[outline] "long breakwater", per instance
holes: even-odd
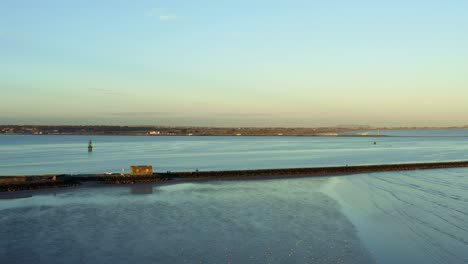
[[[455,162],[408,163],[398,164],[366,165],[325,167],[297,168],[271,169],[249,170],[207,171],[177,172],[157,172],[147,176],[111,174],[92,174],[70,175],[63,174],[57,175],[8,176],[0,177],[0,192],[9,192],[31,190],[55,188],[77,187],[84,183],[89,182],[107,184],[140,184],[147,183],[178,182],[204,180],[221,180],[283,178],[304,177],[313,177],[356,174],[395,171],[438,169],[457,168],[468,167],[468,161],[457,161]]]

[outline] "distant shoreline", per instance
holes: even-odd
[[[63,137],[72,136],[102,137],[104,136],[113,137],[153,137],[309,137],[338,138],[403,138],[468,138],[468,133],[465,137],[465,135],[401,135],[367,134],[366,135],[354,134],[325,135],[264,135],[190,135],[192,136],[184,135],[163,135],[155,136],[143,134],[92,134],[94,135],[86,134],[48,134],[42,135],[20,134],[0,134],[0,136],[65,136]]]
[[[215,134],[211,135],[190,135],[194,137],[403,137],[401,136],[370,134],[363,135],[355,134],[349,134],[327,135],[318,135],[320,134],[314,135],[218,135]],[[42,135],[34,134],[0,134],[0,136],[94,136],[98,137],[101,136],[113,136],[117,137],[122,136],[148,137],[189,137],[189,135],[160,135],[157,136],[144,134],[40,134]],[[462,136],[453,136],[456,137],[464,137]],[[451,135],[447,137],[452,137]]]
[[[44,126],[24,125],[20,126],[14,125],[0,125],[0,135],[71,135],[94,136],[104,135],[105,136],[308,136],[337,137],[374,137],[383,136],[379,131],[408,130],[441,130],[468,129],[468,126],[462,127],[390,127],[367,127],[363,126],[349,127],[318,127],[314,128],[306,127],[217,127],[175,127],[153,126]],[[367,135],[357,134],[351,134],[358,131],[368,131]]]

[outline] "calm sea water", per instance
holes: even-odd
[[[446,169],[440,170],[362,174],[349,176],[256,181],[223,181],[169,185],[149,185],[106,187],[82,187],[78,189],[29,193],[22,199],[0,199],[0,261],[7,263],[300,263],[468,263],[468,169]],[[0,141],[0,175],[25,174],[118,171],[133,164],[153,164],[158,170],[227,169],[325,166],[352,164],[468,160],[467,138],[433,138],[399,137],[377,138],[377,145],[372,144],[373,138],[231,137],[92,137],[96,149],[89,155],[86,150],[88,137],[62,136],[1,136]]]
[[[122,168],[128,171],[130,165],[153,165],[156,171],[230,170],[245,169],[278,168],[371,164],[468,160],[468,137],[383,137],[379,138],[339,137],[142,137],[120,136],[0,136],[0,175],[20,175],[62,173],[70,174],[87,173],[120,172]],[[94,149],[92,153],[86,152],[89,138],[93,141]],[[378,145],[372,145],[375,140]]]

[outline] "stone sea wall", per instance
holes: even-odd
[[[7,192],[53,188],[74,187],[86,182],[93,182],[107,184],[128,184],[151,183],[158,183],[170,181],[180,182],[198,180],[237,179],[287,178],[288,177],[310,177],[340,175],[394,171],[455,168],[468,167],[468,161],[458,161],[456,162],[418,163],[400,164],[370,165],[303,168],[268,169],[252,170],[210,171],[178,172],[154,173],[150,175],[137,176],[137,175],[103,174],[59,175],[23,176],[0,177],[0,192]]]
[[[427,169],[440,169],[447,168],[468,167],[468,161],[461,161],[459,162],[449,162],[427,163],[392,164],[380,165],[341,166],[333,167],[296,168],[278,169],[248,170],[218,171],[208,171],[202,172],[198,171],[192,172],[176,172],[167,174],[163,174],[168,177],[175,177],[184,179],[211,178],[248,178],[275,177],[320,176],[341,175],[392,171],[418,170]]]

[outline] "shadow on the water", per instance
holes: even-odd
[[[1,193],[0,196],[0,200],[7,199],[18,199],[31,198],[34,196],[30,193],[16,192],[12,193]]]

